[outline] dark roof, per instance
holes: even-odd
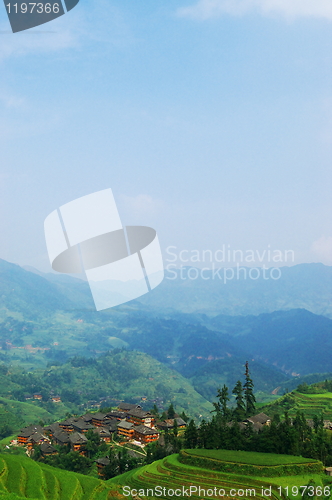
[[[94,429],[94,426],[87,422],[82,419],[80,419],[78,420],[72,424],[72,425],[74,429],[83,430],[89,430]]]
[[[118,407],[119,410],[128,411],[134,409],[141,409],[141,406],[137,404],[125,403],[123,402],[119,404]]]
[[[130,417],[131,416],[139,418],[153,417],[153,415],[147,411],[137,408],[135,408],[133,409],[128,411],[127,413]]]
[[[56,448],[49,443],[47,442],[43,442],[40,448],[42,453],[44,454],[53,453],[57,452]]]
[[[87,439],[84,434],[78,432],[74,432],[69,435],[69,441],[73,444],[82,444],[87,442]]]
[[[92,415],[92,419],[95,420],[103,420],[105,419],[106,415],[105,413],[99,413],[101,412],[93,414]]]
[[[28,439],[28,441],[37,443],[38,442],[47,438],[44,435],[39,432],[35,432],[35,433],[31,435]]]
[[[108,437],[111,437],[111,433],[110,432],[107,428],[103,427],[97,427],[99,428],[94,428],[94,432],[99,434],[102,438],[104,436]]]
[[[109,465],[110,461],[108,457],[102,457],[98,459],[97,458],[96,463],[101,465],[103,466],[105,466]]]
[[[40,434],[43,430],[42,426],[38,425],[30,425],[26,427],[20,430],[20,431],[18,434],[19,437],[29,437],[33,434],[37,432],[40,432]]]
[[[138,434],[146,435],[159,434],[159,433],[156,429],[152,429],[146,426],[142,425],[139,425],[134,428],[135,432],[140,433]]]
[[[48,426],[44,427],[44,431],[46,432],[50,432],[54,433],[56,431],[60,429],[59,424],[59,422],[55,422],[57,423],[54,423]]]
[[[121,420],[118,424],[117,426],[118,428],[131,429],[134,427],[134,424],[126,421],[127,420]]]
[[[271,418],[265,414],[264,413],[260,413],[258,414],[248,418],[247,420],[253,423],[253,424],[256,423],[265,424],[266,422],[271,420]]]
[[[178,417],[179,418],[171,419],[167,419],[157,424],[157,427],[161,429],[172,429],[174,426],[174,420],[176,420],[178,426],[185,426],[187,425],[185,421],[182,418]]]
[[[71,417],[62,422],[59,422],[59,425],[71,426],[73,422],[77,421],[78,419],[75,417]]]
[[[108,423],[107,422],[107,427],[110,432],[113,432],[117,430],[118,422],[117,420],[113,420]]]
[[[108,412],[106,416],[110,418],[122,419],[126,417],[127,413],[122,411],[110,411],[112,412]]]
[[[84,415],[81,417],[85,422],[91,422],[92,419],[94,415],[90,413],[88,413]]]
[[[59,430],[54,432],[54,436],[55,440],[60,442],[63,443],[68,443],[69,441],[69,434],[66,432],[62,430]]]

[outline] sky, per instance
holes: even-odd
[[[157,231],[165,259],[171,246],[173,253],[231,248],[244,251],[293,250],[295,258],[286,265],[317,261],[332,266],[332,56],[332,2],[328,0],[149,0],[142,2],[126,0],[81,0],[73,10],[56,20],[25,32],[12,34],[4,7],[0,9],[0,258],[46,271],[50,270],[44,235],[43,221],[56,208],[79,197],[111,187],[124,225],[150,225]]]

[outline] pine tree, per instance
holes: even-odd
[[[189,448],[195,448],[197,444],[198,436],[198,432],[194,421],[192,419],[187,426],[184,434],[185,446]]]
[[[159,418],[159,412],[158,408],[156,404],[155,403],[153,407],[150,411],[150,413],[154,415],[158,418]]]
[[[243,387],[241,382],[242,381],[238,380],[232,392],[235,396],[236,402],[236,407],[234,410],[234,419],[239,422],[244,420],[246,413],[246,409],[244,401],[243,391]]]
[[[245,382],[243,386],[244,391],[245,407],[246,416],[250,416],[255,413],[255,404],[256,400],[253,391],[254,385],[252,380],[250,376],[248,360],[245,365],[246,370],[245,371]]]
[[[176,418],[174,418],[173,428],[172,432],[173,430],[173,434],[176,438],[178,434],[178,426]]]
[[[110,460],[109,464],[104,467],[103,472],[103,476],[105,480],[111,479],[111,478],[116,476],[118,473],[118,461],[113,450],[111,449],[110,448],[109,456],[109,460]]]
[[[168,409],[167,414],[168,419],[174,419],[175,415],[175,411],[174,408],[173,403],[171,403]]]
[[[227,406],[227,402],[230,400],[228,392],[228,387],[224,384],[222,388],[223,389],[218,388],[217,395],[218,401],[213,403],[215,410],[211,410],[215,412],[216,412],[217,416],[221,416],[223,418],[227,420],[230,415],[230,411],[228,407]]]

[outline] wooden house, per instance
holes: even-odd
[[[96,428],[91,424],[92,423],[86,422],[82,419],[78,419],[78,420],[72,422],[72,426],[74,431],[78,432],[85,433],[89,430],[92,430]]]
[[[44,442],[48,442],[48,441],[47,437],[43,434],[39,432],[35,432],[29,437],[26,443],[28,450],[31,450],[35,445],[39,445]]]
[[[126,414],[126,419],[127,421],[132,423],[135,425],[144,425],[148,427],[153,427],[155,420],[154,416],[150,413],[146,411],[139,409],[132,409],[134,410],[129,410]]]
[[[156,424],[157,428],[161,430],[172,430],[174,427],[174,421],[176,420],[177,425],[178,429],[182,429],[186,428],[186,423],[182,418],[178,417],[179,418],[171,419],[167,419],[163,421]]]
[[[114,410],[116,411],[111,411],[106,414],[106,417],[110,419],[115,419],[119,421],[125,419],[127,415],[126,416],[126,412],[122,411],[120,411]]]
[[[247,418],[246,421],[251,423],[254,424],[258,423],[264,426],[265,425],[270,425],[271,422],[271,418],[270,417],[263,413],[259,413],[259,414]]]
[[[104,468],[111,463],[108,457],[101,457],[96,460],[96,463],[99,477],[104,475]]]
[[[59,452],[57,450],[51,443],[47,442],[43,442],[41,445],[41,452],[43,456],[48,456],[55,455]]]
[[[18,434],[18,443],[21,444],[26,444],[28,440],[31,436],[37,432],[41,433],[43,432],[43,428],[39,425],[30,425],[20,430]]]
[[[110,431],[107,428],[103,427],[98,427],[94,429],[94,432],[98,434],[100,438],[101,439],[107,443],[110,443],[111,439],[112,436]]]
[[[92,422],[91,420],[92,425],[99,427],[104,425],[105,417],[106,419],[106,414],[104,413],[96,413],[92,415]]]
[[[140,405],[136,404],[126,403],[122,402],[118,405],[118,409],[123,412],[127,412],[134,409],[142,409],[142,407]]]
[[[59,426],[62,427],[60,428],[67,432],[71,432],[73,431],[73,427],[72,425],[77,419],[73,417],[71,417],[62,422],[59,422]]]
[[[145,444],[158,440],[159,436],[159,432],[156,430],[151,428],[144,425],[139,425],[134,427],[134,439],[135,439]]]
[[[71,445],[72,451],[82,451],[87,441],[87,439],[85,435],[81,433],[73,431],[69,436],[69,441]]]
[[[61,429],[59,431],[55,431],[53,437],[53,441],[57,444],[61,446],[63,446],[69,443],[69,433],[66,432]]]
[[[59,422],[57,422],[45,427],[44,426],[44,431],[48,436],[52,438],[55,432],[59,432],[57,431],[62,430],[60,427]]]
[[[134,424],[125,420],[122,420],[118,423],[117,428],[117,433],[118,435],[126,437],[128,439],[132,439],[134,434]]]

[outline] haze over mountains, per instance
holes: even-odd
[[[29,369],[42,368],[49,364],[64,363],[74,356],[98,357],[115,348],[122,348],[145,353],[162,365],[178,372],[192,385],[194,391],[210,401],[214,399],[217,388],[225,383],[232,388],[243,373],[243,365],[246,360],[250,361],[256,389],[268,393],[278,387],[282,390],[292,384],[289,380],[313,373],[332,373],[332,359],[330,355],[332,344],[332,277],[331,268],[320,264],[305,264],[283,269],[281,280],[234,280],[226,284],[213,280],[165,280],[160,287],[138,300],[104,311],[96,312],[87,283],[69,276],[32,272],[0,259],[0,332],[1,342],[0,359]],[[171,386],[172,373],[165,371],[166,385]]]

